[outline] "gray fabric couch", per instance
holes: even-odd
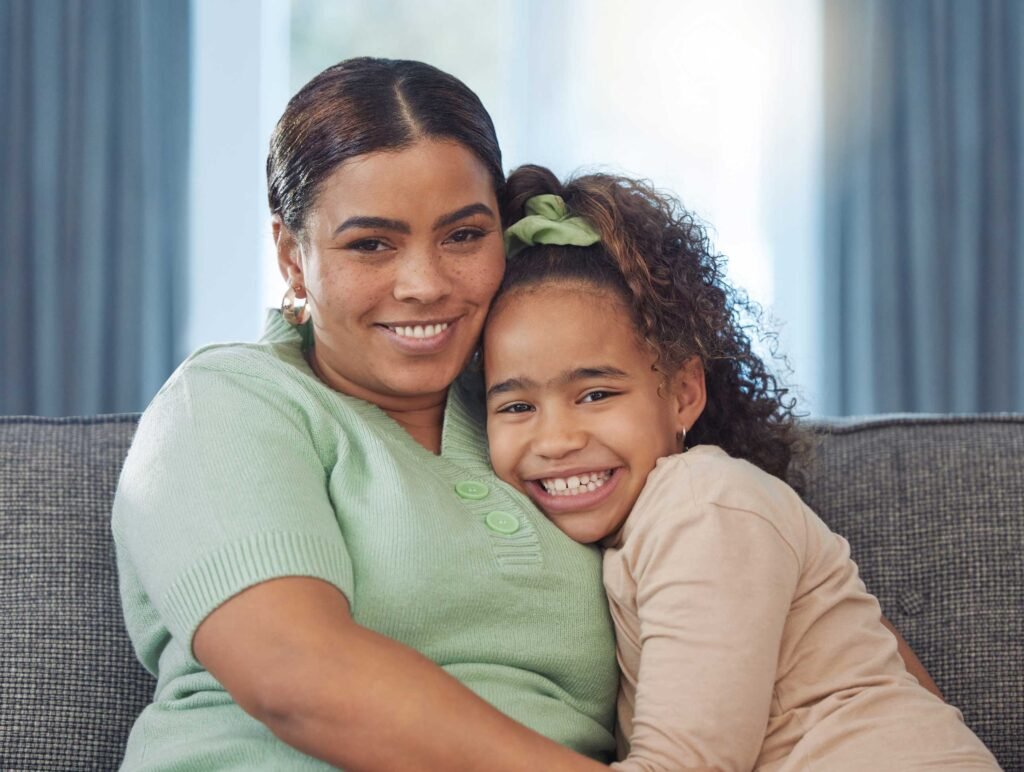
[[[1008,770],[1024,770],[1024,443],[1024,416],[889,417],[819,426],[820,441],[804,463],[804,497],[835,530],[848,537],[867,586],[879,597],[886,614],[907,638],[946,695]],[[122,627],[108,515],[120,467],[135,428],[137,415],[60,419],[0,417],[0,770],[108,770],[116,768],[133,718],[151,698],[156,681],[137,663]]]

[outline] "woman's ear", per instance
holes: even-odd
[[[289,287],[304,286],[301,249],[297,238],[285,224],[279,214],[273,214],[272,219],[272,235],[275,246],[280,273],[285,280]]]
[[[677,433],[688,432],[700,416],[706,406],[707,398],[704,366],[701,358],[694,354],[682,364],[670,379],[670,386],[674,404]]]

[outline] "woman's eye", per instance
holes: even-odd
[[[586,393],[580,401],[584,403],[602,401],[607,399],[616,395],[616,392],[600,390],[596,390]]]
[[[532,410],[532,408],[529,404],[520,402],[521,403],[513,403],[502,407],[498,409],[497,413],[514,414],[519,414],[528,412]]]
[[[453,243],[465,243],[475,241],[485,236],[485,232],[478,228],[465,227],[458,230],[451,234],[446,241]]]
[[[380,239],[369,238],[365,239],[361,239],[357,241],[349,243],[346,248],[351,250],[363,252],[371,252],[382,251],[388,248],[388,244]]]

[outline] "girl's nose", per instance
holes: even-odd
[[[448,274],[442,257],[427,249],[408,253],[399,260],[394,281],[393,294],[396,300],[417,302],[423,304],[433,304],[442,300],[452,292],[452,282]]]
[[[540,424],[534,439],[533,450],[536,454],[548,458],[562,458],[585,447],[587,443],[587,435],[585,431],[570,420],[559,416],[547,416]]]

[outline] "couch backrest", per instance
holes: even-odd
[[[1024,415],[993,415],[954,417],[888,416],[819,426],[820,442],[807,465],[808,481],[802,496],[834,530],[847,538],[865,584],[879,599],[884,612],[914,649],[950,703],[960,708],[967,722],[1008,770],[1024,769]]]
[[[152,698],[155,681],[137,662],[123,627],[109,520],[113,494],[138,416],[109,416],[83,419],[0,418],[0,770],[112,770],[118,767],[133,719]]]
[[[893,417],[819,427],[820,441],[809,461],[804,497],[832,527],[848,538],[866,584],[881,600],[884,611],[906,637],[951,702],[1009,770],[1024,767],[1024,415],[961,418]],[[138,417],[132,415],[76,419],[0,418],[0,769],[65,770],[116,769],[133,719],[152,696],[155,681],[136,661],[122,625],[108,516],[114,489]]]

